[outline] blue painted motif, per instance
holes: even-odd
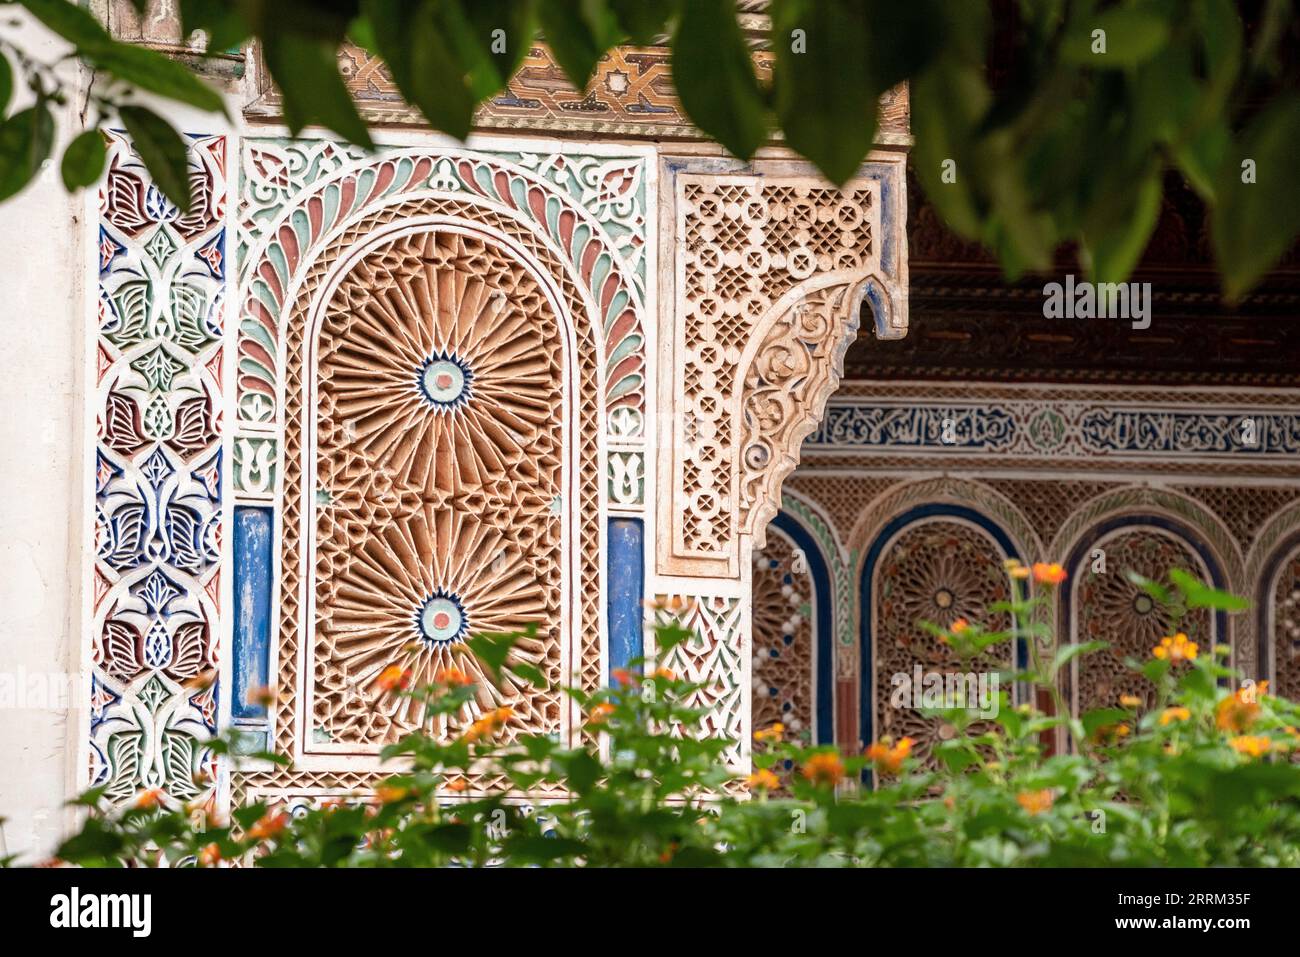
[[[608,597],[609,663],[611,670],[628,667],[632,660],[643,656],[644,526],[640,519],[626,518],[610,518],[608,528]]]
[[[234,598],[233,679],[232,719],[252,720],[265,719],[267,712],[265,705],[251,700],[253,690],[268,686],[271,625],[271,605],[273,516],[270,507],[239,506],[234,509],[233,557],[235,572]]]

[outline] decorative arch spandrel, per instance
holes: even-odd
[[[780,502],[780,484],[798,462],[798,445],[820,420],[827,400],[838,384],[844,352],[857,333],[860,309],[871,308],[877,336],[896,337],[906,333],[907,295],[902,155],[874,155],[859,177],[837,189],[795,164],[772,161],[740,169],[716,160],[668,161],[663,176],[672,183],[672,203],[660,225],[672,255],[665,255],[661,281],[668,289],[660,336],[673,373],[661,379],[659,527],[657,566],[659,574],[736,579]]]

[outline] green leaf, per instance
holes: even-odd
[[[1131,712],[1114,708],[1101,708],[1088,711],[1081,715],[1080,720],[1086,736],[1090,736],[1099,728],[1124,722],[1132,718]]]
[[[187,150],[183,139],[168,122],[147,108],[138,106],[121,106],[119,116],[135,147],[158,188],[184,213],[189,211],[190,203]]]
[[[409,103],[417,107],[433,126],[461,139],[465,138],[470,130],[476,101],[466,84],[466,74],[443,32],[436,0],[427,0],[414,4],[398,0],[363,0],[363,10],[370,19],[376,46],[390,68],[394,81]]]
[[[537,27],[533,3],[514,0],[453,0],[448,6],[455,9],[454,23],[464,22],[464,27],[456,30],[452,36],[463,59],[471,65],[471,90],[479,101],[501,91],[512,77],[535,39]]]
[[[1055,676],[1063,666],[1067,664],[1075,658],[1102,650],[1109,647],[1109,642],[1101,641],[1088,641],[1090,642],[1072,643],[1063,646],[1056,651],[1051,667],[1051,675]]]
[[[733,0],[691,0],[684,4],[672,44],[672,68],[675,85],[684,110],[699,129],[719,142],[735,156],[748,161],[768,136],[768,117],[763,95],[755,76],[750,52],[739,27]]]
[[[1116,7],[1096,15],[1089,15],[1076,22],[1061,47],[1062,60],[1101,69],[1115,69],[1139,63],[1160,51],[1168,39],[1169,25],[1165,18],[1153,11],[1132,7]],[[1093,52],[1094,40],[1093,32],[1097,30],[1104,30],[1105,52]]]
[[[468,851],[471,845],[471,833],[469,827],[463,824],[444,824],[432,828],[427,831],[425,838],[428,844],[435,849],[448,854],[462,854]]]
[[[1208,608],[1227,611],[1240,611],[1250,608],[1250,603],[1247,599],[1210,587],[1183,569],[1174,568],[1169,571],[1170,580],[1183,592],[1188,608]]]
[[[1129,581],[1144,591],[1154,600],[1163,606],[1171,603],[1171,597],[1167,589],[1159,583],[1128,569],[1125,574]]]
[[[13,70],[7,56],[0,52],[0,114],[7,108],[13,89]]]
[[[64,153],[61,166],[61,171],[64,184],[69,191],[95,184],[103,173],[106,163],[106,149],[103,136],[96,128],[84,131],[71,141]]]
[[[225,112],[225,103],[221,96],[182,64],[154,50],[114,42],[111,46],[100,50],[83,52],[96,67],[105,70],[125,82],[153,93],[212,112]]]
[[[56,858],[72,863],[111,858],[124,848],[124,840],[121,835],[113,831],[100,818],[89,818],[85,822],[80,832],[63,842],[55,853]]]
[[[853,175],[873,144],[877,122],[878,96],[882,91],[871,72],[870,40],[867,9],[858,3],[832,2],[808,5],[802,0],[775,0],[771,8],[773,45],[776,61],[773,75],[776,116],[790,146],[812,161],[831,181],[841,186]]]
[[[623,37],[618,20],[602,0],[538,0],[538,12],[544,40],[567,77],[580,90],[584,90],[600,57]]]
[[[1146,247],[1157,221],[1161,205],[1162,179],[1158,171],[1153,171],[1138,183],[1124,190],[1123,214],[1119,219],[1089,224],[1085,216],[1084,236],[1091,260],[1091,278],[1098,283],[1121,283],[1127,280]]]
[[[667,32],[670,20],[677,14],[677,0],[609,0],[609,6],[617,19],[619,25],[633,44],[642,46],[647,45]]]
[[[1251,288],[1291,245],[1300,229],[1300,178],[1296,174],[1296,158],[1300,156],[1300,94],[1291,92],[1278,96],[1252,120],[1237,144],[1227,150],[1215,191],[1217,205],[1212,215],[1212,238],[1227,297],[1235,299]],[[1254,182],[1243,182],[1243,165],[1253,161]]]
[[[22,190],[36,174],[50,153],[55,135],[54,119],[45,100],[39,100],[35,105],[12,116],[0,124],[0,200],[7,199]]]
[[[294,34],[278,32],[264,38],[263,51],[266,65],[283,96],[283,111],[286,124],[295,135],[308,125],[318,123],[341,135],[351,142],[368,149],[374,147],[370,136],[338,71],[335,45],[325,40],[311,39]]]

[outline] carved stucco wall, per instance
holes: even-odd
[[[967,583],[959,588],[937,583],[947,570],[961,569],[962,542],[974,535],[989,543],[983,567],[1002,583],[1001,556],[1065,562],[1071,575],[1050,618],[1061,640],[1108,639],[1116,649],[1071,664],[1062,687],[1075,710],[1116,704],[1121,694],[1147,695],[1147,684],[1120,664],[1124,656],[1144,657],[1173,624],[1125,575],[1129,569],[1158,579],[1177,566],[1253,600],[1251,612],[1228,616],[1194,612],[1177,626],[1202,642],[1230,644],[1232,663],[1249,677],[1270,678],[1279,690],[1294,689],[1300,645],[1296,554],[1300,554],[1300,469],[1296,462],[1300,398],[1287,389],[1169,390],[1127,387],[852,381],[840,386],[820,427],[804,441],[802,462],[783,488],[783,514],[825,530],[813,543],[831,566],[852,570],[852,584],[834,589],[836,628],[823,645],[835,655],[836,739],[849,744],[872,734],[898,733],[908,716],[879,705],[889,673],[937,652],[924,632],[893,614],[900,604],[909,608],[902,618],[940,621],[981,604],[980,573],[946,576]],[[883,570],[904,565],[895,552],[901,543],[914,551],[918,572],[889,579]],[[779,640],[773,628],[755,623],[756,646]],[[813,674],[814,661],[805,657],[796,669],[803,681]],[[1098,550],[1105,554],[1105,568],[1094,568]]]

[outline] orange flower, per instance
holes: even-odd
[[[780,782],[778,778],[771,770],[765,768],[757,771],[748,776],[746,780],[747,787],[751,790],[772,790],[780,787]]]
[[[970,629],[970,623],[964,618],[957,618],[951,625],[949,629],[951,633],[958,635],[965,633]]]
[[[667,864],[671,862],[677,851],[680,845],[678,841],[672,841],[664,851],[659,856],[659,862],[663,864]]]
[[[1136,695],[1124,694],[1119,699],[1121,706],[1128,708],[1139,708],[1142,704],[1142,699]]]
[[[781,742],[785,728],[782,723],[777,722],[765,729],[761,729],[754,732],[754,739],[760,743],[773,742]]]
[[[1177,706],[1165,708],[1158,719],[1161,726],[1166,726],[1175,721],[1188,721],[1192,715],[1187,707]]]
[[[622,685],[630,685],[636,683],[636,676],[628,670],[623,668],[618,668],[611,672],[612,677]]]
[[[376,680],[376,687],[382,692],[390,692],[396,689],[403,689],[407,687],[410,681],[410,671],[393,664],[384,669]]]
[[[1067,573],[1059,563],[1046,563],[1038,562],[1033,564],[1032,571],[1035,581],[1040,583],[1053,585],[1058,584],[1066,579]]]
[[[221,853],[218,843],[214,842],[207,845],[200,850],[197,859],[199,866],[204,867],[209,867],[214,866],[223,859]]]
[[[140,809],[150,809],[160,806],[164,792],[158,788],[151,788],[140,793],[135,800],[134,807]]]
[[[676,681],[678,676],[670,669],[661,667],[655,670],[653,677],[667,681]]]
[[[287,826],[289,819],[287,814],[283,811],[269,811],[250,828],[249,835],[256,840],[264,840],[279,836]]]
[[[445,789],[458,793],[467,790],[469,786],[468,781],[463,778],[459,777],[445,783]]]
[[[590,724],[596,725],[605,724],[615,711],[616,707],[611,703],[605,701],[594,706],[590,711],[588,720]]]
[[[404,799],[411,793],[409,788],[403,786],[393,785],[381,785],[376,786],[374,793],[377,799],[384,804],[396,803]]]
[[[251,690],[249,694],[250,700],[254,703],[263,707],[270,707],[276,702],[276,694],[273,688],[263,685]]]
[[[465,740],[472,743],[480,741],[493,735],[507,724],[513,714],[513,710],[509,707],[501,707],[487,713],[479,719],[473,722],[464,735]]]
[[[903,762],[910,754],[915,743],[910,737],[903,737],[894,746],[887,740],[883,742],[875,742],[866,749],[865,756],[874,762],[877,769],[886,774],[897,774],[901,767]]]
[[[823,752],[812,755],[805,764],[801,772],[806,779],[817,785],[834,785],[840,781],[844,774],[844,768],[839,755],[832,752]]]
[[[474,683],[473,679],[466,673],[458,667],[451,666],[439,670],[435,676],[435,681],[450,687],[464,687]]]
[[[1032,817],[1050,810],[1054,803],[1054,795],[1052,789],[1047,788],[1039,790],[1019,792],[1016,796],[1017,803]]]
[[[1261,709],[1256,699],[1266,685],[1261,684],[1259,691],[1248,691],[1240,688],[1220,701],[1216,707],[1215,716],[1216,727],[1222,731],[1239,734],[1249,729],[1257,718]]]
[[[1195,642],[1191,642],[1186,634],[1179,633],[1162,638],[1160,644],[1151,649],[1155,659],[1168,660],[1172,663],[1195,660],[1198,654],[1198,646]]]
[[[1268,753],[1272,746],[1272,740],[1265,736],[1242,735],[1230,739],[1228,743],[1236,752],[1252,757],[1260,757]]]
[[[1128,736],[1131,732],[1131,728],[1126,723],[1099,725],[1092,733],[1091,738],[1094,742],[1104,745],[1114,745],[1121,739]]]

